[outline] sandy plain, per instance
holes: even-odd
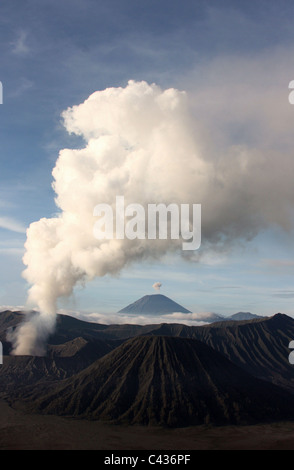
[[[224,426],[218,427],[200,426],[172,429],[167,429],[159,427],[125,426],[108,424],[97,421],[91,421],[53,416],[29,415],[22,411],[11,409],[6,402],[0,400],[0,450],[7,450],[294,450],[294,422],[285,422],[248,426]]]

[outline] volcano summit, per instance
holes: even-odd
[[[138,300],[119,311],[118,313],[143,314],[167,314],[176,312],[187,313],[191,313],[191,312],[171,299],[161,294],[153,294],[144,296]]]

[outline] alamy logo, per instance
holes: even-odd
[[[289,354],[288,359],[290,364],[294,364],[294,351],[293,351]],[[289,344],[288,348],[290,349],[294,349],[294,341],[292,340]]]
[[[169,204],[167,207],[164,203],[156,204],[148,204],[147,213],[141,204],[133,203],[125,207],[125,203],[124,196],[117,196],[116,200],[115,215],[111,205],[107,204],[99,204],[94,208],[93,215],[99,218],[94,226],[93,233],[95,238],[100,240],[125,239],[133,240],[138,239],[142,240],[146,239],[153,240],[157,239],[166,240],[177,240],[181,237],[184,241],[182,244],[182,250],[195,250],[199,249],[201,242],[201,204],[192,204],[192,212],[189,204]]]
[[[289,99],[289,103],[292,105],[294,105],[294,81],[293,79],[289,84],[288,88],[291,89],[293,89],[293,91],[290,92],[288,99]]]

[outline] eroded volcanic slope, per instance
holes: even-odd
[[[289,347],[289,343],[294,337],[294,320],[288,316],[283,314],[277,314],[272,317],[258,320],[239,322],[217,323],[207,326],[194,327],[192,337],[200,340],[225,356],[251,374],[255,376],[286,388],[290,391],[294,392],[294,366],[289,363],[288,357],[290,352]]]
[[[266,380],[283,387],[294,393],[294,366],[290,364],[288,358],[290,353],[289,346],[289,342],[294,339],[294,319],[284,314],[277,314],[271,317],[242,321],[226,321],[200,326],[193,326],[166,324],[157,325],[146,334],[151,335],[162,335],[194,338],[203,342],[232,361],[234,363],[256,377]]]
[[[98,359],[111,351],[116,347],[118,342],[104,341],[100,339],[91,339],[86,340],[80,336],[74,339],[59,345],[49,345],[46,357],[28,356],[21,356],[5,355],[3,359],[3,363],[0,367],[0,392],[3,397],[18,396],[20,397],[25,394],[26,389],[36,385],[40,386],[45,383],[50,383],[67,378],[79,372],[87,367]]]
[[[126,342],[78,374],[57,384],[53,392],[34,390],[27,400],[26,405],[30,411],[50,414],[75,416],[135,424],[158,424],[172,426],[183,426],[207,423],[222,424],[240,424],[281,420],[285,419],[290,420],[294,418],[294,397],[278,387],[253,377],[211,348],[195,339],[155,336],[135,337]]]

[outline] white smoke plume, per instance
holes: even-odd
[[[30,285],[28,304],[37,309],[40,313],[21,325],[15,334],[14,354],[40,354],[42,344],[54,329],[58,298],[70,296],[75,286],[97,276],[117,274],[130,263],[153,258],[157,260],[169,251],[181,249],[182,240],[97,240],[93,235],[94,218],[93,209],[97,204],[104,203],[114,206],[117,195],[123,195],[127,204],[135,202],[145,207],[150,203],[202,204],[202,241],[216,247],[231,243],[236,240],[253,236],[268,223],[286,224],[284,199],[290,200],[294,192],[292,183],[279,186],[275,192],[281,171],[281,162],[271,153],[265,155],[257,150],[240,147],[234,147],[220,153],[213,147],[213,135],[200,138],[197,122],[191,115],[186,93],[175,89],[163,90],[155,84],[131,81],[125,88],[110,88],[93,93],[84,103],[68,109],[63,113],[64,126],[69,133],[74,133],[84,138],[86,146],[82,149],[61,149],[53,173],[53,187],[56,193],[56,203],[60,211],[59,215],[50,219],[44,218],[31,224],[27,232],[26,251],[23,261],[26,266],[24,276]],[[197,260],[200,250],[193,256]]]
[[[154,283],[152,287],[156,290],[159,291],[160,291],[161,286],[162,288],[162,284],[161,282],[158,282]]]

